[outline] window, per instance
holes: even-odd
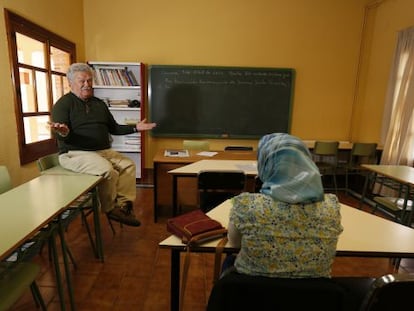
[[[56,142],[48,126],[52,107],[55,101],[70,90],[65,76],[69,66],[76,58],[76,48],[75,44],[13,13],[5,9],[5,15],[9,44],[9,48],[12,70],[12,76],[15,93],[15,106],[20,158],[20,164],[26,164],[32,162],[40,157],[57,151]]]

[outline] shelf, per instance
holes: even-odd
[[[96,89],[133,89],[140,90],[141,88],[141,86],[126,86],[108,85],[93,85],[93,88]]]
[[[108,104],[112,101],[120,105],[107,106],[116,122],[121,125],[129,124],[134,125],[141,120],[145,114],[146,93],[145,66],[143,63],[135,62],[106,62],[90,61],[89,64],[95,71],[93,88],[95,96],[101,99]],[[142,132],[125,135],[112,135],[112,149],[122,153],[133,160],[136,164],[136,178],[141,178],[144,165],[144,136]],[[131,101],[137,101],[141,104],[133,107],[127,107]]]

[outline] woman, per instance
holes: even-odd
[[[340,206],[337,197],[333,194],[324,194],[320,174],[307,147],[299,138],[283,133],[275,133],[264,136],[259,142],[258,149],[258,174],[263,183],[260,193],[243,193],[233,198],[228,229],[228,237],[231,244],[241,248],[235,259],[233,270],[243,274],[273,277],[300,278],[319,277],[330,277],[332,264],[335,254],[339,234],[344,230],[341,225]]]

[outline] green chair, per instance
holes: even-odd
[[[350,189],[349,186],[349,179],[350,175],[365,175],[365,171],[361,168],[361,164],[373,164],[377,162],[376,150],[377,148],[377,143],[353,143],[348,162],[344,165],[345,173],[345,189],[348,193]]]
[[[338,163],[338,155],[339,141],[316,141],[312,152],[314,161],[318,168],[322,177],[331,175],[333,183],[333,189],[337,194],[337,181],[336,174]],[[324,186],[325,190],[328,191],[332,189]]]
[[[37,308],[40,307],[42,311],[47,309],[39,289],[36,282],[36,279],[40,272],[40,268],[37,264],[29,262],[23,262],[15,264],[7,264],[3,262],[0,265],[0,311],[9,310],[25,292],[26,290],[30,288],[33,297]]]

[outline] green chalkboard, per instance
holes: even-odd
[[[293,97],[294,75],[294,69],[278,68],[254,68],[198,66],[152,65],[149,68],[148,84],[149,116],[151,122],[157,122],[157,127],[151,131],[154,137],[190,137],[221,138],[257,138],[272,132],[282,132],[289,133],[290,129]]]

